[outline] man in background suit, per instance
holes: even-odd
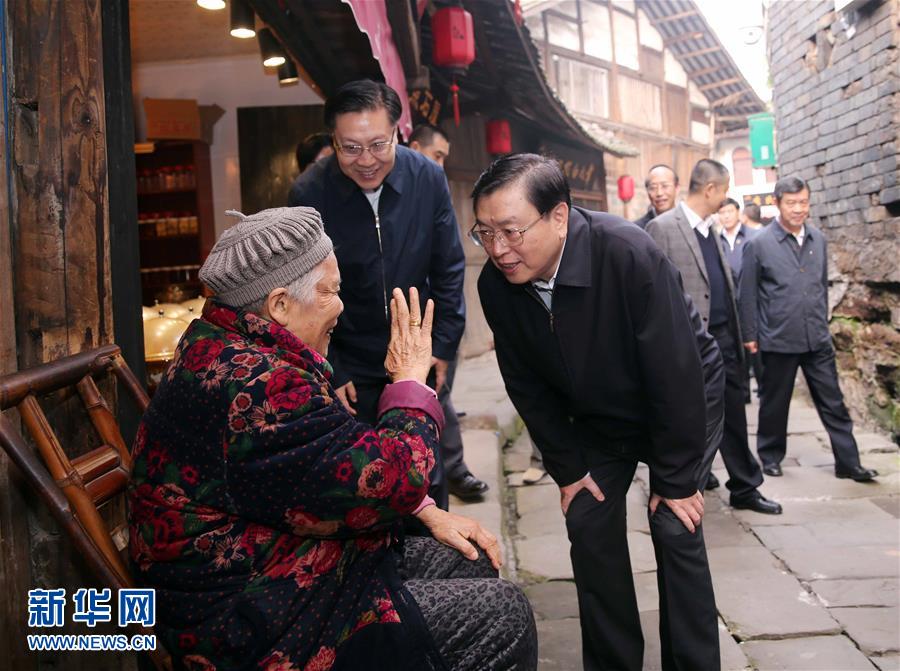
[[[828,324],[828,262],[826,241],[822,232],[808,223],[810,191],[805,182],[797,177],[785,177],[776,182],[774,193],[779,212],[778,218],[747,243],[740,287],[741,316],[745,326],[744,345],[750,353],[762,352],[763,380],[760,404],[757,450],[766,475],[782,476],[781,462],[786,452],[788,412],[798,367],[802,369],[815,407],[829,435],[834,456],[836,477],[865,482],[874,479],[878,472],[861,466],[857,445],[852,432],[852,421],[844,403],[838,380],[833,344]]]
[[[732,271],[723,252],[718,234],[710,225],[710,216],[719,210],[726,198],[730,177],[726,168],[717,161],[702,158],[692,170],[688,195],[679,205],[651,221],[646,230],[681,273],[685,290],[692,298],[708,331],[716,340],[722,353],[726,374],[725,399],[725,429],[720,449],[729,477],[726,486],[730,489],[730,506],[768,514],[779,514],[783,511],[779,504],[764,497],[758,490],[764,479],[759,465],[750,451],[744,402],[746,374]]]
[[[650,204],[646,213],[634,223],[643,229],[654,218],[670,210],[675,206],[679,184],[678,177],[672,168],[663,164],[657,164],[650,169],[644,183],[647,191]]]
[[[703,500],[698,487],[706,451],[707,422],[716,411],[707,411],[704,383],[720,397],[721,357],[681,287],[677,272],[653,242],[630,222],[611,215],[572,207],[568,185],[557,161],[533,154],[514,154],[496,160],[479,178],[473,192],[476,222],[471,235],[490,255],[477,283],[485,315],[493,331],[499,365],[509,395],[543,455],[546,468],[559,487],[579,601],[584,668],[641,671],[643,642],[626,539],[625,498],[639,460],[649,463],[652,495],[648,513],[658,568],[662,668],[712,671],[719,668],[717,618],[702,529]]]

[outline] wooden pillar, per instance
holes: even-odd
[[[0,168],[0,211],[3,217],[0,231],[0,372],[23,369],[113,341],[107,153],[104,87],[101,0],[62,2],[42,0],[0,0],[0,9],[5,15],[6,77],[2,93],[8,115],[1,123],[0,146],[5,163]],[[78,588],[97,584],[39,500],[25,487],[4,458],[0,462],[0,588],[0,666],[31,671],[53,660],[54,669],[134,669],[135,660],[120,653],[35,653],[26,651],[27,589],[37,587],[66,588],[69,596]],[[47,416],[71,456],[95,441],[84,420],[64,396],[46,401]],[[85,633],[71,624],[72,601],[66,607],[67,624],[53,633]],[[115,633],[103,626],[95,633]]]

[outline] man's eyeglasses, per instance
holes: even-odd
[[[672,188],[675,185],[672,183],[664,183],[658,184],[654,183],[648,185],[647,188],[648,193],[653,193],[666,191]]]
[[[382,157],[387,155],[395,141],[396,134],[392,133],[391,140],[378,142],[366,146],[354,144],[338,144],[335,140],[333,143],[336,150],[345,155],[352,157],[360,157],[365,151],[369,151],[372,156],[378,157]]]
[[[492,248],[495,239],[499,239],[506,247],[515,247],[521,245],[524,239],[524,233],[534,226],[545,217],[542,213],[537,219],[526,226],[518,229],[513,228],[501,229],[496,231],[486,228],[479,228],[477,223],[469,232],[469,236],[473,243],[481,247],[488,249]]]

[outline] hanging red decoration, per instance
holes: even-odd
[[[524,24],[524,17],[522,8],[520,0],[514,0],[514,5],[513,10],[515,23],[520,27]]]
[[[622,175],[617,179],[618,195],[619,199],[626,203],[633,199],[635,188],[634,179],[629,175]]]
[[[486,125],[486,145],[488,153],[495,155],[506,154],[510,153],[512,149],[511,133],[509,121],[501,119],[490,120]]]
[[[471,14],[461,7],[443,7],[434,12],[431,18],[431,25],[433,41],[432,62],[435,66],[453,69],[453,82],[450,88],[453,98],[454,120],[458,127],[460,122],[459,97],[458,99],[459,87],[456,82],[457,73],[465,70],[475,59],[475,46],[473,22]]]

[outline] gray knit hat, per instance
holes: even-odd
[[[249,216],[230,209],[226,214],[241,218],[240,222],[224,232],[214,246],[199,273],[200,280],[210,288],[223,303],[236,307],[245,306],[266,297],[274,288],[285,287],[314,268],[333,251],[332,241],[324,232],[321,217],[315,209],[307,207],[283,207],[264,210]]]

